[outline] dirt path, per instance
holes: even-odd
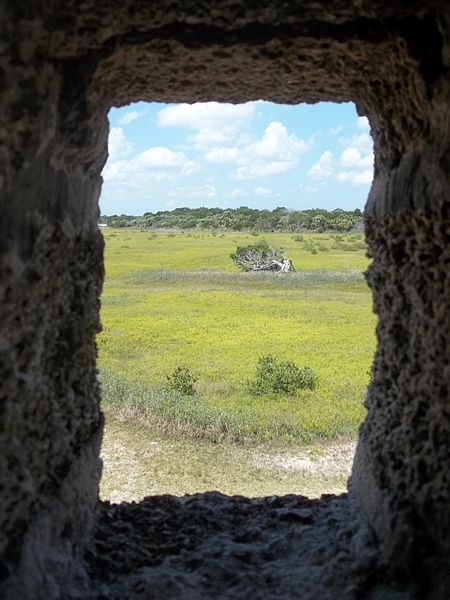
[[[216,490],[231,495],[238,494],[250,496],[281,495],[291,493],[306,495],[312,497],[319,496],[323,493],[340,493],[345,491],[355,449],[355,442],[336,442],[306,447],[274,448],[266,445],[246,447],[235,444],[224,443],[218,444],[185,438],[164,437],[142,424],[119,420],[108,413],[102,450],[103,472],[101,483],[101,497],[112,502],[139,500],[148,495],[169,494],[182,495],[205,491]]]

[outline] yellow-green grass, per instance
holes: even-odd
[[[163,232],[141,231],[133,229],[112,229],[103,231],[106,241],[106,265],[108,279],[134,271],[146,269],[166,269],[182,271],[189,270],[239,271],[229,257],[236,247],[254,243],[262,239],[275,246],[284,248],[296,267],[305,270],[315,270],[319,269],[345,271],[353,268],[364,270],[368,263],[364,250],[348,251],[343,248],[333,248],[336,244],[335,237],[354,244],[362,244],[362,234],[302,234],[304,242],[294,240],[299,234],[275,233],[265,233],[257,234],[241,233],[177,232]],[[310,240],[317,245],[321,244],[330,250],[313,254],[303,246]]]
[[[203,427],[217,433],[218,427],[237,438],[247,437],[309,440],[354,435],[364,415],[363,400],[375,344],[370,292],[361,274],[368,262],[359,235],[306,234],[297,242],[295,234],[266,234],[258,236],[239,233],[182,233],[127,230],[108,230],[104,232],[106,243],[106,278],[102,301],[103,332],[98,339],[106,395],[111,401],[117,376],[125,378],[142,408],[144,395],[159,418],[172,419],[182,431],[184,418],[196,432]],[[292,360],[300,366],[309,365],[318,373],[319,383],[316,390],[300,392],[296,397],[251,397],[245,384],[253,376],[257,358],[270,353],[282,360]],[[288,275],[239,273],[228,256],[237,246],[255,242],[263,236],[272,245],[282,246],[298,271]],[[165,384],[167,374],[180,364],[190,367],[198,377],[198,398],[188,402],[180,412],[156,404],[157,393]],[[146,395],[143,391],[146,386],[154,391]],[[203,406],[206,417],[199,418]],[[310,253],[312,245],[318,254]]]

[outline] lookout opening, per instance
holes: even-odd
[[[102,332],[98,338],[100,377],[106,425],[103,439],[101,497],[115,501],[138,500],[149,494],[172,493],[178,495],[212,490],[250,496],[296,493],[309,496],[346,491],[356,442],[357,429],[364,416],[363,404],[374,348],[370,293],[362,273],[367,267],[362,211],[372,177],[373,157],[368,121],[350,105],[282,106],[261,102],[239,105],[213,103],[168,105],[139,103],[110,112],[109,158],[103,171],[100,224],[105,241],[106,276],[102,299]],[[279,254],[293,268],[281,278],[260,258],[267,254],[271,260]],[[236,248],[247,257],[244,265],[237,259]]]

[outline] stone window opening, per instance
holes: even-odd
[[[196,238],[210,238],[212,229],[199,230],[178,226],[171,231],[157,230],[149,215],[145,225],[117,228],[118,219],[108,220],[113,229],[103,229],[106,246],[106,283],[102,293],[103,331],[98,340],[100,355],[100,380],[103,385],[103,408],[106,418],[102,449],[101,497],[115,502],[137,500],[145,496],[166,493],[180,495],[218,489],[226,493],[253,496],[293,493],[317,497],[324,493],[340,493],[345,491],[356,444],[342,426],[337,438],[324,441],[293,438],[289,447],[286,443],[273,452],[273,469],[279,468],[279,474],[267,482],[251,474],[253,469],[269,469],[270,461],[259,441],[256,448],[236,446],[233,431],[222,435],[225,454],[231,452],[227,461],[220,451],[214,460],[209,451],[223,446],[200,441],[191,445],[189,430],[180,440],[171,431],[171,420],[167,421],[168,438],[150,423],[158,416],[158,406],[147,415],[145,407],[138,408],[137,387],[144,395],[160,389],[173,365],[189,364],[200,379],[200,403],[206,402],[201,386],[208,384],[231,389],[222,398],[216,410],[228,407],[228,397],[237,394],[229,380],[234,358],[222,356],[221,372],[213,379],[202,362],[189,362],[192,352],[214,355],[214,333],[203,341],[203,350],[196,341],[206,310],[198,305],[198,295],[189,292],[189,279],[185,280],[186,308],[178,315],[179,329],[174,329],[170,335],[171,343],[144,341],[145,331],[153,328],[149,315],[153,309],[156,320],[160,311],[156,301],[163,291],[165,270],[175,268],[172,264],[179,252],[178,245],[205,243]],[[342,176],[353,177],[353,188],[347,186],[356,203],[364,194],[364,186],[356,185],[364,177],[371,176],[372,144],[368,122],[357,116],[355,107],[324,104],[318,106],[267,106],[271,114],[257,126],[254,122],[262,108],[262,104],[213,105],[175,105],[138,103],[129,105],[121,112],[108,117],[110,124],[108,160],[103,170],[104,183],[100,200],[100,214],[138,214],[133,205],[140,205],[140,212],[149,214],[165,207],[154,206],[161,194],[161,200],[172,197],[175,192],[181,195],[182,205],[192,203],[184,194],[199,187],[195,174],[183,172],[184,166],[197,163],[199,168],[208,169],[208,179],[225,188],[227,181],[221,181],[245,166],[247,147],[265,143],[268,129],[281,136],[289,146],[290,160],[297,160],[295,166],[274,178],[253,177],[241,180],[233,179],[233,185],[243,185],[247,191],[240,204],[249,203],[251,208],[265,208],[267,201],[265,196],[250,194],[255,186],[279,186],[277,204],[289,205],[291,210],[300,210],[293,203],[293,196],[286,193],[287,181],[292,180],[302,184],[294,199],[304,209],[310,208],[301,191],[309,185],[339,185]],[[248,333],[236,346],[235,356],[252,357],[247,379],[251,377],[258,357],[271,352],[282,358],[291,357],[296,363],[312,365],[317,372],[317,361],[328,353],[330,363],[336,363],[336,369],[330,374],[321,374],[327,390],[319,391],[317,411],[330,410],[322,395],[332,386],[335,399],[332,411],[323,427],[336,429],[347,406],[342,405],[340,388],[346,389],[349,404],[358,403],[360,423],[364,417],[363,403],[373,352],[369,335],[362,324],[356,330],[353,343],[337,354],[328,348],[335,348],[333,327],[346,323],[344,298],[343,314],[329,313],[328,319],[337,321],[319,342],[306,343],[306,356],[304,346],[297,348],[288,339],[282,348],[279,343],[282,332],[260,333],[267,342],[255,350]],[[355,275],[366,269],[360,247],[363,241],[352,242],[356,234],[362,239],[363,233],[352,231],[346,245],[358,244],[358,255],[335,247],[342,234],[339,230],[331,230],[318,239],[321,257],[310,255],[304,250],[304,259],[294,261],[297,270],[323,269],[329,254],[339,253],[336,276]],[[228,256],[235,246],[267,239],[277,246],[290,246],[287,255],[303,248],[303,243],[293,239],[298,230],[284,231],[282,240],[272,241],[272,233],[261,230],[251,237],[247,227],[232,234],[218,230],[211,239],[211,245],[219,243],[220,249],[215,251],[226,274],[232,263]],[[208,325],[214,330],[220,329],[223,335],[232,336],[244,326],[257,332],[259,322],[238,290],[232,295],[243,302],[242,310],[247,317],[237,324]],[[227,130],[237,130],[225,141],[203,142],[203,148],[188,147],[201,136],[211,135],[207,129],[213,117]],[[227,176],[217,170],[225,166],[207,160],[211,150],[233,147],[237,144],[241,157],[236,164],[226,162]],[[290,427],[301,426],[302,417],[301,410],[296,423],[289,415],[285,418],[273,416],[286,433],[277,433],[278,444],[289,435]],[[177,158],[176,168],[155,166],[147,161],[145,168],[138,165],[148,157],[152,159],[157,150],[171,160]],[[334,204],[328,207],[330,211],[341,206],[342,190],[325,188],[320,194],[319,207],[333,195]],[[228,480],[221,474],[231,468],[233,454],[241,472],[249,471],[240,484],[234,483],[238,477],[237,472]],[[118,322],[117,305],[123,294],[130,294],[130,300],[142,308],[142,314],[133,312],[123,299],[120,305],[124,312]],[[300,316],[293,326],[309,338],[307,325],[300,325],[308,312],[299,299]],[[349,315],[350,320],[369,323],[371,317],[369,307],[363,315],[357,312]],[[286,405],[290,402],[293,409],[305,402],[303,398],[287,400],[284,396],[274,403]],[[189,126],[166,127],[164,119],[181,120],[183,116]],[[326,137],[325,146],[312,152],[313,141],[319,134]],[[118,269],[122,272],[129,256],[128,284],[114,273]],[[168,255],[163,265],[158,257],[165,246],[173,248],[173,259]],[[145,276],[162,269],[161,274],[155,283],[144,283]],[[209,313],[219,320],[221,302],[215,309],[213,293]],[[181,333],[187,323],[193,331],[189,346]],[[262,170],[269,161],[276,161],[281,149],[274,148],[278,154],[260,160]],[[140,315],[140,330],[135,330],[132,320],[127,327],[129,315],[136,318]],[[215,206],[215,198],[201,197],[200,205]],[[268,325],[276,323],[263,306],[262,313]],[[195,255],[192,270],[208,270],[208,266],[202,267]],[[362,355],[368,364],[359,370],[354,366]],[[193,463],[175,458],[175,452],[190,456]],[[123,197],[133,204],[117,208],[117,202]],[[154,301],[149,302],[148,297],[155,285],[158,292]],[[158,361],[161,352],[165,357],[163,374]],[[186,350],[186,355],[172,344],[178,335],[180,348]],[[171,472],[174,467],[179,470],[179,485]],[[142,434],[141,420],[147,423],[148,435]],[[329,133],[329,128],[342,123],[337,133]],[[222,239],[224,235],[235,244],[224,246]],[[137,289],[133,279],[135,275],[143,278]],[[307,350],[311,344],[317,344],[317,354]],[[169,188],[164,187],[168,173],[172,174]],[[107,277],[109,264],[114,271],[111,280]],[[345,296],[345,290],[337,290],[337,299]],[[338,384],[334,381],[339,374],[345,380]],[[135,411],[143,411],[141,417],[132,418]],[[245,135],[249,138],[246,144],[238,141]],[[317,325],[327,328],[327,318]],[[314,124],[308,127],[307,120],[314,119]],[[242,394],[247,390],[242,379]],[[218,339],[219,355],[223,350]],[[253,318],[254,322],[251,327],[247,320]],[[202,113],[206,116],[206,121],[199,118]],[[139,268],[135,265],[137,259],[141,261]],[[357,286],[366,284],[358,279]],[[273,296],[274,305],[280,300]],[[104,211],[102,206],[114,207]],[[158,185],[160,176],[164,182]],[[113,398],[115,386],[117,398]],[[173,463],[167,458],[173,455]],[[184,270],[192,269],[186,264]],[[267,410],[273,410],[269,403]]]

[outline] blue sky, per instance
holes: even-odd
[[[340,104],[326,103],[290,106],[258,101],[237,105],[213,103],[181,104],[173,105],[138,103],[110,111],[109,157],[103,172],[104,181],[100,200],[101,214],[142,214],[147,211],[168,210],[183,206],[275,208],[281,206],[297,210],[309,208],[340,208],[351,210],[364,207],[372,179],[373,167],[372,143],[367,118],[358,116],[352,103]]]

